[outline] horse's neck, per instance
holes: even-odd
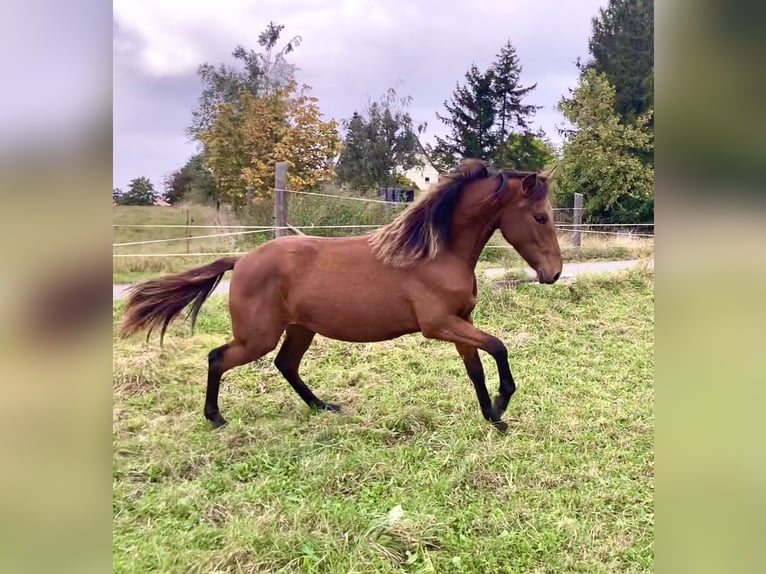
[[[491,237],[498,227],[498,223],[496,215],[490,215],[489,217],[481,218],[476,224],[465,226],[454,226],[452,230],[452,235],[450,243],[450,250],[456,255],[462,259],[469,265],[471,269],[475,268],[481,253]]]

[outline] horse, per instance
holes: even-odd
[[[233,339],[209,352],[204,415],[214,429],[227,424],[218,407],[220,381],[226,371],[258,359],[275,349],[284,333],[284,340],[273,363],[309,408],[339,412],[340,406],[319,399],[300,377],[300,363],[316,334],[346,342],[378,342],[420,332],[424,337],[454,343],[474,387],[483,418],[504,434],[508,425],[501,419],[516,388],[503,341],[473,326],[472,313],[477,302],[476,264],[485,245],[496,229],[536,272],[539,283],[554,284],[561,275],[562,259],[547,188],[555,168],[543,173],[496,169],[480,159],[463,159],[392,222],[366,235],[334,238],[291,235],[271,240],[240,257],[223,258],[198,268],[136,284],[129,292],[120,332],[123,337],[147,329],[147,342],[154,328],[161,328],[160,345],[170,322],[188,305],[192,329],[201,307],[227,271],[232,271],[229,293],[229,308]],[[478,350],[493,356],[499,375],[499,393],[491,400]]]

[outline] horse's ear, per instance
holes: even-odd
[[[538,175],[535,173],[531,173],[524,177],[522,181],[522,193],[524,197],[530,196],[535,188],[537,183],[537,179]]]
[[[551,168],[541,173],[540,175],[543,179],[550,180],[553,176],[557,168],[557,165],[555,165]]]

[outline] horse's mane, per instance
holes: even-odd
[[[384,262],[400,268],[406,268],[420,260],[431,260],[437,256],[440,248],[448,238],[453,217],[462,189],[466,184],[489,176],[489,171],[486,163],[476,159],[466,159],[461,161],[455,170],[440,177],[438,184],[420,198],[391,223],[370,234],[369,243],[375,256]]]

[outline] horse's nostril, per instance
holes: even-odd
[[[561,272],[557,272],[553,278],[553,280],[554,282],[558,280],[561,274]]]

